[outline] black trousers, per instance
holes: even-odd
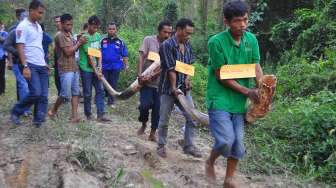
[[[55,84],[57,91],[58,97],[60,94],[61,88],[61,84],[59,75],[58,66],[55,66],[54,69],[54,78]]]
[[[5,76],[6,62],[4,58],[0,60],[0,95],[5,93],[5,87],[6,85]]]

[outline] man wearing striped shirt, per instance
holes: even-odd
[[[160,55],[162,72],[160,78],[159,91],[161,95],[160,115],[158,137],[159,135],[157,152],[159,156],[164,158],[167,157],[165,146],[167,142],[168,124],[171,112],[173,110],[174,104],[181,106],[177,101],[177,96],[184,93],[184,94],[191,89],[191,82],[188,76],[182,73],[175,71],[176,61],[179,61],[188,64],[194,64],[194,59],[191,45],[188,41],[193,31],[194,25],[192,21],[188,19],[182,18],[176,23],[176,32],[174,36],[168,39],[161,45],[159,53]],[[183,112],[186,122],[184,137],[184,147],[183,149],[186,154],[196,157],[201,157],[199,150],[194,146],[193,140],[195,133],[195,124],[190,116]],[[194,102],[188,101],[192,104]]]

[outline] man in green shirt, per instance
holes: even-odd
[[[101,80],[102,76],[102,64],[101,57],[99,58],[88,55],[88,49],[91,48],[100,49],[101,34],[97,32],[100,25],[100,19],[96,16],[91,16],[88,20],[88,32],[83,35],[87,38],[87,43],[81,46],[79,51],[80,55],[80,66],[82,82],[84,99],[84,113],[88,120],[92,119],[91,108],[92,86],[95,88],[96,94],[95,98],[97,110],[97,120],[101,122],[106,122],[111,121],[104,116],[105,112],[104,94],[104,90],[103,85]],[[94,66],[98,69],[96,73],[93,71],[92,66]]]
[[[226,176],[224,182],[224,187],[234,188],[238,187],[235,183],[233,179],[235,173],[238,160],[242,159],[245,153],[245,149],[243,141],[244,129],[244,115],[246,112],[246,104],[247,98],[254,101],[258,101],[257,89],[250,89],[250,79],[246,78],[242,79],[228,79],[224,80],[220,79],[220,69],[223,65],[246,64],[256,64],[256,80],[259,80],[263,73],[259,63],[260,59],[258,42],[255,36],[251,33],[246,31],[248,24],[248,19],[249,7],[245,2],[237,0],[226,3],[223,10],[225,23],[229,29],[214,36],[209,40],[208,45],[209,56],[208,69],[209,72],[207,94],[206,98],[210,121],[210,128],[215,141],[212,151],[206,163],[206,176],[214,181],[215,175],[214,165],[217,158],[221,155],[227,158],[227,163]]]

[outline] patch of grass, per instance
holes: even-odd
[[[115,188],[119,187],[119,186],[121,179],[125,174],[124,169],[122,168],[118,168],[116,171],[115,175],[114,176],[114,177],[107,181],[108,186],[111,188]]]
[[[144,178],[151,186],[151,187],[156,188],[165,188],[164,184],[159,180],[155,178],[151,172],[147,170],[143,171],[141,174]]]

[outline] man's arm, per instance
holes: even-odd
[[[123,46],[121,55],[123,60],[124,68],[126,73],[128,73],[129,69],[128,54],[128,52],[126,44],[124,44],[123,40],[122,43]]]
[[[25,56],[24,51],[24,44],[22,43],[18,43],[17,46],[17,50],[19,58],[20,61],[22,65],[26,65],[26,63],[27,65]]]
[[[226,79],[224,80],[220,79],[220,69],[216,70],[215,69],[215,74],[218,81],[224,86],[231,88],[231,89],[244,95],[252,100],[256,102],[258,102],[258,94],[256,89],[250,89],[239,84],[236,80],[232,79]]]
[[[5,40],[4,45],[4,49],[15,56],[18,56],[18,53],[16,48],[15,47],[15,39],[16,41],[15,34],[15,30],[14,30],[12,31],[11,31],[7,39]]]
[[[139,54],[139,61],[137,65],[137,76],[140,77],[141,77],[142,71],[143,73],[143,68],[145,60],[145,56],[144,52],[140,51]]]
[[[169,74],[170,85],[171,89],[173,92],[177,89],[176,86],[176,77],[177,75],[175,70],[171,70],[167,73]]]
[[[84,44],[86,43],[86,38],[84,37],[80,37],[80,38],[74,46],[65,46],[63,49],[64,53],[68,56],[70,56],[74,55],[79,48]]]
[[[17,49],[19,57],[19,59],[22,65],[24,65],[23,74],[24,77],[29,80],[31,79],[31,73],[29,67],[28,68],[24,52],[24,45],[26,44],[21,43],[17,43]]]
[[[128,73],[129,69],[129,64],[128,59],[129,61],[128,57],[123,57],[123,62],[125,69],[126,73]]]

